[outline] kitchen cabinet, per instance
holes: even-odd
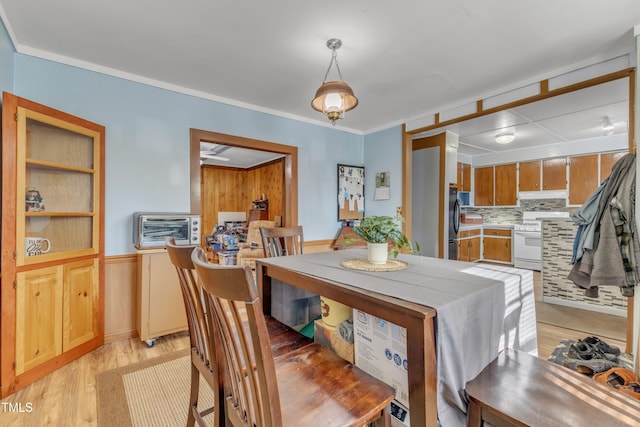
[[[519,163],[519,191],[540,191],[541,173],[541,160],[536,160],[538,161],[524,162]]]
[[[458,260],[472,262],[480,260],[481,256],[481,227],[476,229],[464,230],[460,230],[458,237]]]
[[[569,205],[582,205],[597,188],[599,184],[598,169],[598,154],[586,155],[569,157],[568,163],[569,169]]]
[[[457,165],[457,184],[459,192],[471,192],[471,165],[466,163],[458,162]]]
[[[515,163],[513,164],[495,165],[495,206],[515,206],[517,202],[517,188],[516,184],[517,180],[517,167]]]
[[[480,167],[474,168],[474,202],[476,206],[494,206],[494,166],[489,166],[487,167]]]
[[[563,158],[554,158],[542,160],[542,191],[555,190],[565,190],[567,181],[566,176],[566,158],[562,157]]]
[[[2,288],[0,333],[1,345],[0,377],[2,386],[2,398],[103,344],[104,338],[104,267],[103,241],[104,233],[104,127],[100,125],[4,92],[3,97],[2,144]]]
[[[474,197],[476,206],[514,206],[517,202],[517,194],[516,179],[517,169],[516,164],[506,164],[493,166],[474,168]]]
[[[138,285],[137,289],[138,301],[136,321],[137,330],[141,340],[146,341],[147,347],[152,347],[158,337],[188,329],[187,318],[176,269],[170,260],[166,249],[138,251]]]
[[[612,169],[615,163],[623,157],[629,153],[626,151],[619,151],[621,152],[600,153],[600,178],[599,182],[601,182],[610,175]]]
[[[555,158],[524,162],[520,162],[518,166],[519,187],[518,188],[520,192],[529,191],[537,191],[562,190],[566,189],[566,168],[567,160],[563,156],[562,158]]]
[[[483,228],[483,260],[507,263],[512,264],[512,229],[494,228]]]

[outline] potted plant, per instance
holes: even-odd
[[[357,225],[353,227],[353,232],[367,242],[368,256],[368,261],[373,264],[385,264],[390,253],[395,259],[401,249],[408,248],[412,253],[416,252],[407,238],[403,233],[401,229],[401,224],[404,220],[399,214],[394,217],[388,216],[374,216],[364,217]],[[388,246],[390,240],[395,246],[389,251]]]

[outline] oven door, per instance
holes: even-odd
[[[524,231],[514,230],[514,266],[517,268],[522,268],[540,271],[541,270],[542,248],[542,237],[540,231]]]

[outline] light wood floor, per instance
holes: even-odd
[[[179,333],[157,339],[156,347],[149,349],[137,338],[110,343],[88,354],[6,398],[0,402],[0,426],[4,427],[13,426],[17,427],[64,426],[97,426],[96,391],[96,377],[98,373],[189,347],[189,341],[186,333]],[[550,355],[557,344],[563,339],[579,336],[586,336],[584,332],[579,332],[537,322],[539,357],[546,359]],[[625,343],[607,339],[608,343],[624,348]],[[11,410],[21,409],[26,412],[11,412],[9,404],[13,405]],[[27,413],[28,406],[33,408]],[[20,409],[15,405],[20,403]]]

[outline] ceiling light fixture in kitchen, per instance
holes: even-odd
[[[341,47],[342,43],[340,39],[333,38],[326,42],[327,47],[332,50],[332,55],[331,60],[322,84],[318,89],[314,98],[311,103],[312,108],[317,111],[321,112],[329,118],[334,126],[336,120],[344,118],[345,112],[354,109],[358,104],[358,100],[355,96],[351,87],[343,81],[337,58],[337,50]],[[338,73],[339,80],[327,82],[327,78],[334,62]]]
[[[607,136],[613,135],[614,131],[614,126],[612,122],[609,117],[610,116],[605,116],[603,119],[603,134]]]
[[[502,132],[504,133],[497,134],[495,137],[495,142],[499,144],[507,144],[511,143],[514,139],[516,135],[512,132]]]

